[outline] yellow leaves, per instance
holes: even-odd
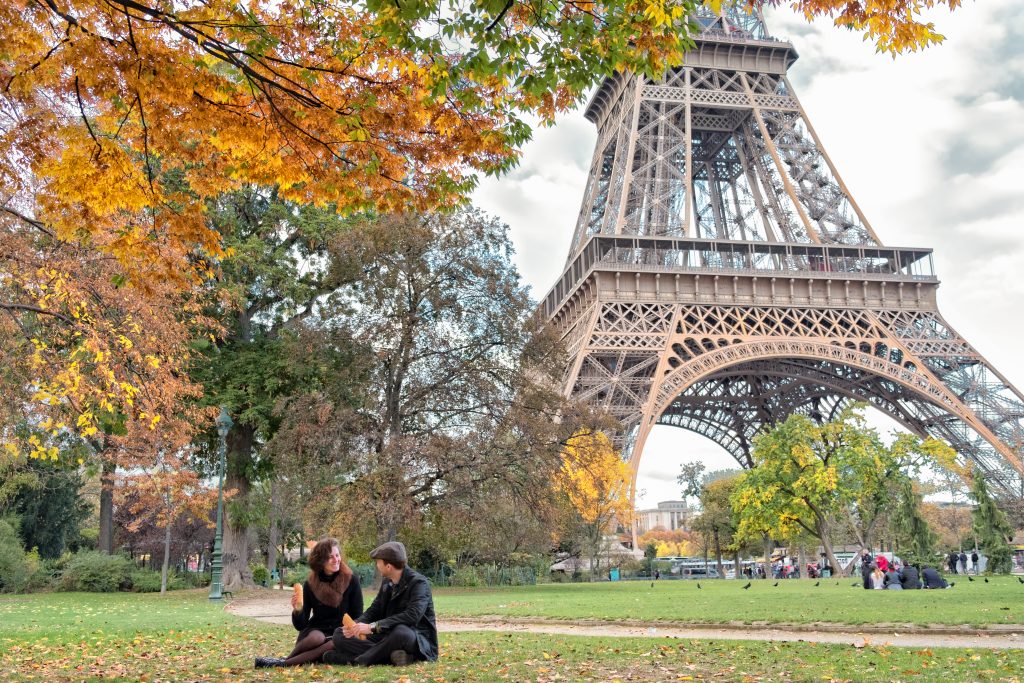
[[[902,52],[915,51],[941,41],[945,38],[935,31],[934,23],[921,21],[920,16],[923,10],[945,5],[951,10],[961,6],[959,0],[797,0],[792,4],[809,22],[821,17],[833,17],[836,25],[863,32],[865,40],[872,40],[879,51],[895,55]]]
[[[38,434],[31,434],[28,440],[29,450],[28,456],[33,459],[48,460],[59,460],[59,450],[56,446],[45,444],[40,438]],[[11,444],[5,444],[5,451],[14,455],[18,454],[17,446],[10,448]]]
[[[556,478],[555,487],[567,495],[573,506],[587,523],[607,523],[613,517],[627,523],[632,513],[629,488],[631,473],[627,464],[621,460],[607,436],[599,432],[585,434],[578,434],[570,439],[564,451],[563,465]]]

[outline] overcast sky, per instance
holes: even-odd
[[[922,52],[895,58],[876,54],[872,45],[823,21],[812,25],[785,9],[768,14],[769,32],[793,43],[800,57],[788,75],[816,133],[866,217],[885,245],[932,247],[940,280],[939,303],[943,316],[1017,387],[1024,386],[1024,320],[1024,41],[1024,1],[982,0],[956,10],[935,12],[931,17],[947,41]],[[555,127],[536,131],[517,170],[501,179],[483,179],[473,202],[510,225],[518,267],[536,299],[543,297],[561,273],[578,213],[597,131],[579,112],[561,117]],[[649,439],[640,465],[638,507],[679,497],[675,478],[683,462],[703,460],[709,470],[736,465],[729,455],[708,439],[676,428],[658,427]]]

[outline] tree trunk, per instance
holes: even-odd
[[[278,499],[279,487],[277,477],[272,475],[271,483],[270,520],[268,539],[267,565],[268,575],[272,575],[276,568],[277,559],[278,529]]]
[[[716,568],[720,578],[724,578],[724,568],[722,562],[722,553],[720,543],[718,530],[716,529],[713,534],[716,559]]]
[[[172,526],[171,502],[169,492],[165,495],[166,511],[166,525],[164,543],[164,551],[162,567],[161,584],[161,596],[165,595],[167,590],[169,561],[170,553]]]
[[[102,461],[99,519],[99,526],[98,549],[101,553],[113,554],[114,548],[113,505],[113,499],[116,464],[105,458]]]
[[[830,538],[828,525],[826,521],[819,518],[816,525],[819,534],[819,538],[825,551],[830,566],[838,568],[840,566],[837,561],[834,554]]]
[[[798,558],[800,574],[801,578],[808,578],[807,569],[807,565],[806,550],[803,544],[801,543],[798,548]]]
[[[704,544],[703,542],[704,549],[703,547],[704,567],[705,577],[709,574],[709,570],[708,551],[710,546],[708,534],[704,533],[703,536]]]
[[[736,550],[733,555],[734,567],[734,579],[741,579],[742,570],[740,562],[740,554],[738,550]]]
[[[770,546],[771,542],[769,536],[766,534],[763,535],[764,561],[765,578],[772,578],[772,569],[770,556],[771,554],[771,550]]]
[[[250,536],[247,519],[243,518],[236,521],[229,512],[232,508],[244,510],[247,506],[250,486],[249,473],[251,471],[254,434],[253,428],[245,424],[237,424],[229,434],[227,442],[228,448],[224,489],[225,493],[234,490],[230,506],[225,500],[222,549],[223,589],[227,591],[235,591],[241,588],[255,586],[248,564],[250,551]]]

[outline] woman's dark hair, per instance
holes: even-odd
[[[319,540],[310,552],[308,558],[308,563],[311,571],[318,573],[322,573],[327,562],[331,554],[333,548],[337,547],[341,553],[339,541],[335,538],[331,537],[326,537]]]

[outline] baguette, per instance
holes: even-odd
[[[344,613],[342,618],[342,622],[343,626],[348,627],[354,626],[355,622],[348,613]],[[361,640],[365,640],[366,638],[365,634],[360,634],[356,637]]]
[[[294,595],[297,603],[296,610],[301,609],[303,602],[303,589],[302,584],[296,583],[293,585],[293,589]]]

